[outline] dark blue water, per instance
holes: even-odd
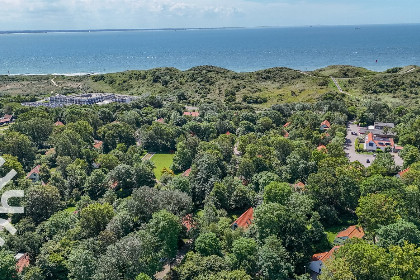
[[[253,71],[272,67],[283,66],[303,70],[312,70],[334,64],[345,64],[365,67],[372,70],[382,71],[395,66],[420,65],[420,25],[384,25],[380,26],[363,26],[356,28],[354,26],[328,27],[270,28],[167,31],[148,31],[69,33],[25,34],[16,34],[0,35],[0,74],[40,74],[61,73],[65,74],[76,73],[99,73],[169,66],[183,70],[200,65],[214,65],[237,71]]]

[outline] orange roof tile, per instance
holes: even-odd
[[[340,247],[341,246],[334,246],[330,251],[322,253],[314,254],[312,257],[312,261],[321,261],[323,262],[329,259]]]
[[[16,267],[16,271],[19,273],[21,273],[26,266],[27,268],[30,264],[29,254],[25,254],[17,260]]]
[[[42,166],[38,165],[36,166],[27,174],[26,178],[29,178],[31,175],[35,173],[35,174],[39,174],[40,172],[40,167]]]
[[[318,152],[319,151],[323,151],[326,152],[327,150],[326,146],[325,145],[321,145],[317,147]]]
[[[165,123],[164,118],[160,118],[156,120],[156,122],[163,123]]]
[[[54,125],[57,126],[64,126],[64,125],[61,121],[57,121],[57,123],[56,121]]]
[[[199,116],[199,112],[184,112],[183,114],[187,116],[198,117]]]
[[[409,168],[407,168],[403,170],[398,173],[399,176],[401,177],[405,174],[411,169]]]
[[[232,226],[235,226],[243,228],[247,228],[252,224],[253,216],[254,209],[251,207],[245,212],[233,223],[232,222]]]
[[[331,126],[329,121],[328,120],[324,120],[321,124],[321,126],[325,125],[327,128],[331,128],[329,127]]]
[[[189,176],[191,172],[191,168],[190,168],[186,170],[182,175],[186,177],[190,177]]]
[[[287,127],[292,123],[288,122],[282,126],[285,128]]]
[[[103,141],[95,140],[94,143],[93,147],[97,149],[100,149],[102,147],[103,143]]]
[[[182,225],[186,227],[187,229],[187,231],[189,231],[194,228],[196,227],[196,225],[193,219],[193,216],[191,214],[187,214],[189,215],[184,216],[182,220]]]
[[[338,233],[336,237],[339,238],[348,237],[349,239],[354,238],[363,238],[365,234],[362,227],[360,227],[353,225],[342,231]]]

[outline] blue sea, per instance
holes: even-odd
[[[122,31],[86,32],[13,33],[0,35],[0,74],[47,74],[104,73],[138,69],[148,69],[158,67],[175,67],[182,70],[201,65],[214,65],[240,72],[254,71],[274,67],[288,67],[301,70],[312,70],[331,65],[339,64],[361,66],[372,70],[381,71],[397,66],[420,65],[420,24],[407,25],[330,26],[274,28],[250,28],[175,30]]]

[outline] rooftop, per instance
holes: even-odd
[[[247,228],[252,224],[253,216],[254,209],[251,207],[245,212],[233,223],[232,224],[233,227]]]

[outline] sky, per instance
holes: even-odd
[[[402,23],[420,23],[420,1],[416,0],[270,0],[114,0],[0,0],[0,30],[81,29],[130,28],[164,28],[207,27],[243,27],[278,26],[337,25],[387,24]]]

